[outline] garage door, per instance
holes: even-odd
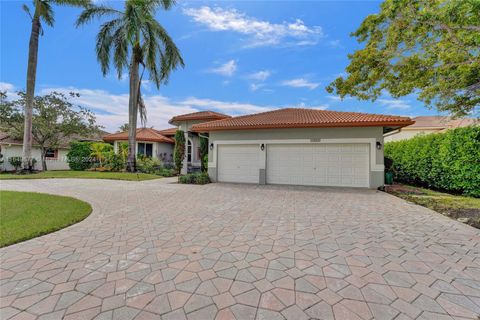
[[[369,187],[369,144],[273,144],[267,146],[267,183],[272,184],[307,185],[327,186]]]
[[[260,149],[258,145],[219,145],[218,150],[218,181],[223,182],[255,183],[259,183],[259,151]]]

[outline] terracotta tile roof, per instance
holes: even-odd
[[[198,124],[192,126],[192,131],[202,132],[226,130],[240,130],[257,129],[280,128],[308,128],[331,127],[352,127],[375,126],[390,126],[403,127],[414,123],[410,118],[406,117],[362,113],[329,111],[313,109],[287,108],[256,114],[241,116],[223,120],[214,121]]]
[[[452,119],[451,117],[443,116],[419,116],[412,119],[416,122],[404,129],[432,128],[433,129],[451,129],[460,127],[464,127],[480,123],[479,119],[470,118],[466,118]]]
[[[195,120],[201,120],[210,121],[231,118],[231,116],[219,113],[212,111],[202,111],[198,112],[186,114],[175,116],[171,119],[169,121],[170,125],[180,121]]]
[[[136,132],[136,139],[139,141],[163,142],[168,143],[174,143],[174,140],[165,136],[161,134],[157,130],[150,128],[139,128]],[[124,131],[126,132],[115,133],[104,136],[103,139],[105,141],[128,140],[128,131]]]
[[[163,135],[168,137],[169,136],[174,136],[177,130],[176,126],[171,128],[161,130],[157,130],[157,132]]]

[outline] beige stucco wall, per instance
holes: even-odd
[[[12,157],[22,157],[22,145],[2,144],[2,151],[4,163],[0,166],[2,171],[11,171],[15,169],[14,167],[10,165],[8,159]],[[46,160],[47,170],[68,170],[70,169],[68,164],[66,154],[67,156],[68,150],[66,149],[58,149],[58,155],[57,159],[53,160]],[[37,160],[35,167],[36,170],[42,170],[41,157],[41,150],[37,147],[32,147],[32,157]]]
[[[401,130],[394,133],[385,135],[384,140],[386,142],[405,140],[412,138],[417,135],[422,134],[438,133],[441,130],[437,129],[420,129],[416,130],[408,129],[399,129]]]
[[[371,162],[373,163],[370,168],[370,188],[377,188],[384,185],[384,173],[383,166],[384,162],[383,145],[383,127],[347,127],[345,128],[321,128],[289,129],[272,129],[250,130],[228,131],[216,131],[210,132],[209,143],[221,143],[231,141],[243,141],[254,140],[260,144],[263,143],[268,144],[268,140],[304,139],[308,139],[309,143],[320,143],[326,139],[339,139],[344,143],[360,141],[357,139],[362,139],[362,141],[369,141],[371,144],[370,148],[374,151],[374,158]],[[214,182],[217,176],[217,170],[215,161],[216,157],[217,148],[209,149],[209,175]],[[383,146],[379,151],[376,147],[376,142],[380,142]],[[265,179],[261,177],[264,172],[259,173],[259,182]]]

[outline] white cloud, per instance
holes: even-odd
[[[331,95],[327,96],[327,98],[333,101],[341,101],[352,100],[355,98],[347,96],[346,96],[343,98],[342,98],[339,96],[338,96]]]
[[[311,90],[316,89],[320,84],[321,83],[311,82],[304,78],[295,78],[297,79],[286,80],[281,82],[282,85],[297,88],[307,88]]]
[[[261,70],[247,75],[247,78],[253,80],[263,82],[268,78],[270,77],[271,73],[270,71],[266,70]]]
[[[316,105],[311,105],[313,106],[308,105],[304,102],[302,102],[295,105],[291,106],[291,108],[305,108],[309,109],[324,110],[328,109],[329,105],[328,104]]]
[[[207,6],[203,6],[199,8],[187,8],[183,10],[184,14],[191,17],[195,21],[206,26],[213,31],[230,31],[239,33],[248,37],[246,47],[252,47],[284,45],[315,45],[323,35],[321,26],[316,26],[308,27],[302,20],[298,19],[293,22],[272,23],[268,21],[263,21],[247,15],[234,9],[225,9],[218,7],[212,8]]]
[[[251,91],[256,91],[261,88],[265,86],[264,85],[263,83],[251,83],[250,86],[249,85]]]
[[[237,69],[237,65],[235,60],[229,60],[229,61],[222,65],[218,67],[208,70],[208,72],[213,73],[215,73],[223,76],[227,76],[229,77],[233,75]]]
[[[408,102],[398,99],[378,99],[378,102],[389,109],[393,109],[406,110],[411,108],[411,106]]]
[[[15,90],[15,86],[9,83],[4,82],[0,82],[0,91],[4,91],[8,94],[14,93]]]

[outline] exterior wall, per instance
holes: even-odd
[[[144,141],[138,140],[137,143],[136,149],[136,153],[138,153],[138,143],[149,143],[153,144],[152,147],[152,155],[157,158],[163,161],[165,159],[164,158],[169,162],[173,161],[173,155],[174,145],[169,143],[155,142],[148,141]],[[121,142],[125,143],[128,141],[114,141],[114,151],[118,153],[118,147]]]
[[[394,133],[385,135],[384,140],[386,142],[405,140],[412,138],[417,135],[420,134],[424,134],[437,133],[441,131],[441,129],[420,129],[416,130],[406,129],[400,129],[400,130]]]
[[[218,149],[218,144],[238,143],[246,143],[250,141],[256,144],[262,144],[275,143],[274,139],[284,142],[291,140],[296,143],[366,143],[370,143],[371,160],[370,171],[370,188],[377,188],[384,185],[384,175],[383,134],[383,127],[346,127],[344,128],[322,128],[288,129],[270,129],[227,131],[211,131],[209,137],[209,144],[214,143],[213,150],[209,148],[209,166],[208,171],[212,181],[217,181],[216,153]],[[259,183],[265,183],[265,161],[263,161],[263,166],[260,167],[259,178]],[[380,142],[383,146],[379,151],[376,147],[376,142]]]
[[[22,157],[22,145],[2,144],[2,151],[4,163],[0,166],[2,171],[12,171],[16,169],[9,163],[8,159],[14,157]],[[53,171],[54,170],[70,170],[67,160],[68,149],[58,149],[57,159],[46,159],[47,170]],[[32,157],[38,161],[35,166],[35,170],[42,170],[41,157],[41,150],[37,147],[32,147]]]

